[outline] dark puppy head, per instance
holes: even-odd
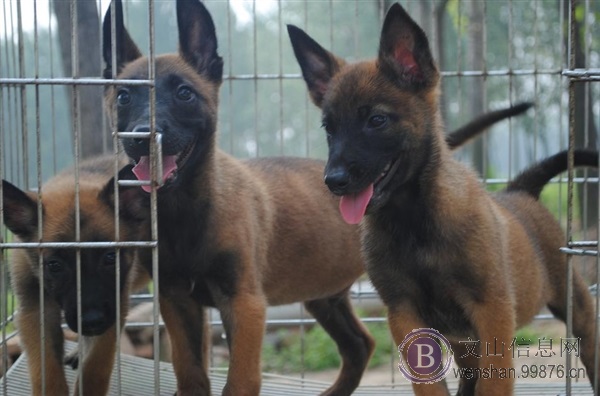
[[[72,174],[69,178],[56,178],[42,188],[42,219],[41,240],[38,235],[38,194],[25,192],[3,180],[3,216],[5,224],[22,242],[72,242],[76,240],[75,219],[75,192]],[[121,291],[125,288],[130,270],[135,258],[134,248],[117,249],[111,248],[84,248],[80,249],[81,304],[82,322],[81,335],[92,336],[102,334],[116,322],[116,278],[117,250],[119,255],[120,272],[119,287]],[[52,299],[63,309],[68,326],[78,333],[77,314],[77,254],[74,248],[51,248],[14,250],[12,266],[22,266],[12,275],[34,277],[32,284],[39,284],[40,263],[43,267],[43,277],[46,299]],[[88,179],[80,183],[80,240],[86,242],[115,241],[114,206],[114,179],[105,184]],[[129,198],[131,194],[140,194],[142,190],[130,188],[119,193],[124,220],[120,223],[120,240],[134,240],[139,234],[140,220],[127,217],[129,205],[139,205],[140,200]],[[32,295],[38,295],[36,290]]]
[[[359,223],[366,211],[383,206],[395,190],[413,180],[436,149],[440,122],[438,112],[438,89],[439,73],[433,61],[426,35],[399,4],[394,4],[388,12],[381,33],[379,54],[376,60],[348,65],[322,47],[298,27],[287,26],[295,54],[314,103],[322,109],[322,122],[327,134],[329,153],[325,174],[325,182],[333,193],[342,196],[340,207],[344,219],[350,223]]]
[[[197,0],[178,0],[177,5],[177,15],[179,34],[179,53],[159,56],[155,60],[155,131],[162,133],[163,174],[164,188],[179,183],[191,172],[200,167],[214,146],[217,117],[218,93],[222,80],[223,60],[217,53],[217,42],[214,23],[206,8]],[[121,0],[115,0],[112,5],[114,13],[116,42],[112,42],[112,26],[111,7],[106,13],[103,25],[103,53],[105,64],[104,77],[134,80],[148,79],[148,57],[143,57],[124,27]],[[116,108],[117,119],[112,121],[119,132],[149,132],[151,123],[150,114],[150,90],[148,86],[138,85],[123,85],[106,88],[105,97],[108,110]],[[123,145],[128,156],[137,163],[134,172],[139,179],[150,180],[149,155],[149,138],[123,139]]]

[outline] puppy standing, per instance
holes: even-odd
[[[210,386],[202,356],[203,306],[215,306],[221,311],[230,351],[230,365],[224,394],[258,394],[261,382],[260,353],[264,331],[266,306],[303,301],[307,309],[334,339],[342,357],[342,368],[336,381],[324,394],[349,395],[358,385],[373,348],[373,340],[351,310],[347,289],[364,271],[359,249],[358,230],[343,223],[337,213],[338,200],[329,193],[321,181],[324,163],[316,160],[292,158],[275,158],[238,161],[215,147],[218,95],[222,79],[222,59],[218,54],[214,24],[207,10],[197,0],[179,0],[177,6],[180,53],[156,57],[156,130],[163,135],[163,184],[158,193],[159,257],[161,311],[172,341],[173,361],[180,395],[210,394]],[[139,86],[110,86],[106,92],[107,108],[117,107],[117,119],[113,121],[119,131],[149,131],[149,89]],[[123,26],[122,5],[114,2],[118,79],[146,79],[149,59],[142,56]],[[137,164],[131,178],[150,179],[148,140],[123,140],[126,152]],[[105,77],[112,78],[111,9],[104,18],[104,41]],[[457,145],[500,118],[520,113],[526,106],[494,116],[456,136],[453,144]],[[139,201],[147,200],[147,194],[140,190]]]
[[[559,319],[565,319],[565,257],[558,251],[565,238],[558,224],[537,200],[544,183],[566,167],[565,154],[559,155],[551,172],[529,171],[506,191],[496,195],[486,193],[471,170],[453,159],[443,140],[440,113],[438,108],[439,74],[431,55],[425,34],[398,3],[388,11],[382,30],[378,60],[340,66],[340,61],[295,26],[288,27],[292,44],[314,102],[321,107],[330,150],[324,178],[330,190],[341,197],[340,210],[348,223],[363,222],[363,246],[369,276],[389,309],[389,324],[395,341],[399,345],[413,329],[434,327],[456,343],[469,337],[481,341],[480,359],[457,359],[461,367],[512,368],[512,359],[487,354],[483,345],[510,345],[515,329],[526,323],[546,304]],[[593,384],[594,311],[589,294],[581,278],[575,274],[574,329],[576,336],[581,337],[582,358]],[[461,380],[459,394],[508,395],[512,393],[514,379]],[[448,392],[443,382],[426,385],[414,385],[414,392],[421,395],[444,395]],[[577,164],[597,165],[596,155],[576,157]]]
[[[357,387],[373,349],[373,340],[351,309],[347,290],[364,270],[357,245],[359,229],[344,224],[336,213],[337,201],[320,182],[324,163],[315,160],[275,158],[242,162],[231,157],[215,147],[218,95],[222,80],[222,61],[217,52],[215,29],[208,11],[196,0],[177,1],[180,53],[156,57],[156,128],[162,135],[164,183],[158,192],[160,302],[162,315],[172,342],[172,359],[178,383],[178,396],[210,394],[210,386],[202,356],[204,306],[216,306],[221,313],[230,351],[230,365],[224,395],[258,395],[261,381],[260,357],[267,304],[283,304],[301,301],[337,343],[343,360],[339,378],[325,394],[350,394]],[[107,108],[117,107],[118,117],[114,122],[119,131],[149,131],[149,91],[146,87],[117,86],[106,90]],[[121,2],[113,3],[116,16],[118,78],[147,79],[148,59],[142,56],[124,28]],[[149,179],[148,140],[124,140],[125,152],[137,163],[132,178]],[[107,66],[105,77],[112,77],[111,18],[109,10],[104,20],[104,56]],[[148,199],[147,193],[138,188],[141,203]]]
[[[10,265],[12,283],[18,302],[16,322],[28,360],[33,395],[42,395],[42,365],[45,371],[45,395],[68,395],[68,389],[63,368],[64,340],[61,326],[62,312],[70,329],[80,334],[80,341],[84,348],[83,362],[78,363],[83,377],[83,395],[103,395],[107,393],[116,350],[116,252],[114,248],[89,248],[81,250],[81,330],[78,329],[77,312],[76,249],[71,248],[13,249]],[[3,216],[5,224],[21,242],[75,242],[75,182],[73,169],[58,174],[42,186],[42,221],[41,238],[38,237],[38,194],[23,191],[3,180]],[[114,206],[114,179],[109,180],[114,173],[114,157],[106,157],[80,163],[79,199],[81,226],[80,240],[90,242],[115,241]],[[135,264],[136,252],[130,248],[120,248],[120,320],[123,325],[128,309],[130,288],[139,287],[148,282],[147,272]],[[138,223],[141,219],[129,218],[120,223],[120,240],[127,241],[139,235]],[[44,322],[45,330],[44,361],[42,355],[40,311],[40,260],[43,267],[44,289]],[[79,395],[79,381],[75,381],[74,394]],[[127,192],[120,192],[125,197]]]

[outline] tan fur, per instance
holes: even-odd
[[[12,252],[11,267],[12,284],[18,300],[18,311],[16,322],[28,360],[33,395],[41,395],[44,388],[47,395],[67,395],[68,390],[63,367],[63,334],[61,328],[61,308],[47,293],[45,297],[45,361],[41,360],[41,335],[39,285],[39,264],[35,250],[18,249]],[[81,230],[81,241],[96,241],[97,235],[107,235],[114,240],[114,213],[109,206],[99,201],[99,193],[114,173],[111,169],[115,158],[106,157],[99,160],[90,160],[81,164],[79,192],[81,214],[87,219]],[[75,242],[74,218],[75,208],[75,184],[74,173],[72,169],[55,176],[42,187],[43,217],[42,242]],[[80,336],[80,345],[84,345],[83,360],[79,365],[83,371],[83,386],[85,395],[103,395],[107,393],[116,350],[115,325],[101,335],[92,337]],[[135,264],[130,271],[126,287],[121,292],[120,308],[121,312],[120,324],[124,324],[129,304],[129,291],[133,288],[139,288],[148,282],[148,274]],[[122,223],[120,240],[130,240],[133,232]],[[42,383],[42,366],[45,366],[45,389]],[[79,379],[74,385],[74,394],[79,394]],[[51,251],[61,249],[41,249],[42,255],[47,255]],[[83,167],[102,169],[97,172],[86,171]],[[82,267],[87,264],[82,254]],[[129,260],[134,260],[132,254],[128,253]],[[35,200],[37,196],[33,193],[29,195]]]
[[[313,100],[323,111],[323,120],[329,137],[330,155],[326,169],[335,169],[335,179],[326,171],[326,182],[336,194],[351,197],[371,187],[374,192],[361,225],[363,250],[369,276],[389,309],[388,320],[395,343],[400,345],[411,331],[420,328],[444,328],[443,334],[456,346],[469,337],[480,342],[480,359],[456,359],[460,367],[511,368],[513,364],[509,349],[516,329],[528,323],[545,304],[563,321],[566,316],[566,257],[558,250],[566,241],[558,223],[541,203],[525,191],[515,190],[492,195],[484,190],[473,171],[453,158],[444,141],[439,104],[439,73],[431,57],[426,36],[399,4],[394,4],[386,16],[380,42],[379,57],[374,61],[331,67],[331,60],[336,58],[295,26],[287,28]],[[582,358],[592,385],[598,373],[594,372],[594,310],[591,298],[581,276],[574,272],[574,334],[581,338]],[[495,375],[491,379],[461,380],[459,395],[511,395],[515,379],[502,379]],[[444,381],[432,384],[414,384],[413,389],[417,395],[448,395]],[[486,345],[504,345],[504,358],[487,353]],[[386,122],[370,124],[373,117],[384,117]],[[341,184],[339,175],[348,175]]]
[[[68,395],[68,386],[65,378],[62,359],[62,355],[57,357],[51,345],[51,336],[46,337],[45,349],[44,353],[45,359],[42,360],[41,330],[40,314],[39,310],[30,309],[19,312],[16,318],[16,323],[17,327],[20,331],[23,347],[28,356],[28,367],[30,376],[33,395],[43,395],[43,387],[45,386],[45,394],[62,395]],[[48,306],[46,309],[47,314],[46,317],[50,316],[53,320],[46,320],[44,325],[55,327],[61,324],[53,317],[57,315],[56,308]],[[44,367],[46,380],[45,384],[42,381],[42,367]]]
[[[106,108],[118,110],[111,113],[113,125],[124,131],[149,130],[152,121],[156,130],[162,133],[163,155],[175,156],[177,169],[158,190],[159,262],[161,310],[172,341],[174,369],[178,382],[178,396],[209,394],[210,386],[201,352],[206,347],[202,337],[205,305],[214,305],[220,311],[230,350],[230,363],[224,395],[258,395],[261,382],[260,358],[267,306],[301,301],[336,342],[343,361],[339,377],[324,395],[343,395],[352,393],[358,384],[374,347],[372,338],[352,311],[348,296],[349,287],[364,272],[357,227],[346,225],[337,213],[339,200],[330,194],[322,183],[323,161],[294,158],[269,158],[240,161],[217,148],[217,118],[223,63],[217,52],[217,40],[213,20],[201,1],[176,1],[179,36],[179,53],[155,57],[156,117],[151,121],[147,91],[138,87],[111,85],[106,92]],[[104,58],[108,71],[113,63],[112,53],[117,52],[118,79],[148,79],[148,58],[140,57],[123,24],[122,5],[115,1],[117,42],[111,43],[111,10],[104,18]],[[124,138],[122,142],[126,153],[146,172],[145,159],[152,151],[142,142]],[[186,100],[179,96],[181,87],[192,93]],[[345,63],[333,57],[336,71]]]
[[[210,394],[210,389],[207,373],[205,369],[207,361],[197,362],[189,344],[185,341],[187,336],[186,331],[192,331],[197,328],[202,329],[205,325],[204,311],[197,312],[189,310],[182,312],[178,312],[174,300],[160,295],[160,301],[161,313],[171,341],[171,359],[175,373],[177,377],[177,395]],[[180,307],[192,307],[193,303],[188,295],[188,301],[179,299]],[[202,353],[207,357],[207,349]]]
[[[232,316],[230,359],[227,385],[223,394],[240,395],[254,395],[259,393],[261,378],[259,357],[265,328],[265,313],[267,305],[277,305],[330,297],[344,292],[364,271],[357,228],[343,224],[337,213],[337,199],[327,192],[321,181],[322,163],[311,160],[299,160],[298,166],[291,169],[266,160],[239,161],[216,148],[214,164],[214,175],[209,183],[201,183],[202,193],[213,197],[214,221],[211,231],[215,250],[234,250],[240,252],[241,256],[236,296],[230,300],[224,297],[216,302],[223,316]],[[178,335],[182,327],[193,328],[202,324],[190,325],[196,319],[189,316],[178,319],[166,298],[161,300],[161,308],[173,346],[173,361],[178,380],[178,395],[200,394],[205,385],[198,385],[197,380],[203,376],[199,370],[192,374],[193,363],[185,337]],[[369,355],[373,348],[373,341],[368,338]],[[218,296],[220,292],[215,285],[213,292]],[[186,385],[190,380],[194,385]]]
[[[240,336],[231,335],[234,341],[231,347],[230,373],[225,394],[258,394],[261,379],[256,376],[250,377],[251,373],[260,373],[260,365],[251,365],[260,347],[263,332],[266,304],[275,305],[329,297],[343,292],[361,275],[364,269],[360,256],[357,229],[343,224],[337,213],[337,202],[327,192],[320,181],[321,164],[311,161],[302,161],[302,165],[292,170],[282,170],[268,160],[248,162],[244,165],[218,151],[215,160],[224,162],[216,168],[233,171],[217,178],[220,184],[231,183],[214,189],[226,193],[216,200],[219,226],[215,231],[224,250],[244,246],[249,256],[241,262],[245,267],[238,269],[242,274],[238,295],[231,303],[231,308],[222,307],[222,311],[229,309],[236,312],[233,332],[240,331]],[[233,370],[238,367],[244,370]]]
[[[163,151],[180,151],[173,142],[186,141],[187,162],[196,161],[202,165],[188,166],[178,164],[177,180],[158,190],[159,250],[159,288],[162,314],[172,342],[172,358],[178,385],[178,396],[211,394],[202,351],[207,347],[203,335],[205,305],[215,305],[221,313],[230,351],[230,363],[224,395],[259,395],[261,382],[260,358],[267,306],[303,301],[307,308],[332,336],[338,345],[343,362],[339,379],[324,395],[350,394],[357,387],[374,347],[373,340],[353,312],[347,295],[349,287],[364,272],[357,227],[347,226],[337,216],[338,199],[329,194],[321,182],[324,162],[314,160],[277,158],[241,161],[216,148],[218,96],[222,77],[222,61],[216,53],[216,39],[212,20],[201,2],[177,1],[177,8],[180,43],[179,55],[158,55],[156,62],[156,95],[163,99],[157,101],[156,126],[163,131]],[[105,98],[108,109],[122,109],[112,123],[126,129],[151,124],[146,114],[147,98],[136,88],[113,86],[107,88]],[[147,58],[140,56],[124,28],[117,44],[118,78],[141,79],[148,77]],[[189,103],[177,102],[177,87],[169,83],[174,75],[179,83],[192,88],[198,99]],[[109,35],[111,17],[107,14],[104,21],[105,61],[108,69],[112,65]],[[135,160],[149,154],[131,141],[123,141],[125,150]],[[119,92],[131,92],[131,103],[118,103]],[[121,4],[116,2],[116,23],[122,24]],[[129,153],[140,149],[138,156]]]
[[[484,304],[475,304],[467,297],[461,297],[461,290],[455,290],[455,297],[464,308],[473,325],[474,335],[484,349],[485,345],[504,344],[505,357],[488,356],[483,349],[481,358],[471,362],[482,368],[493,366],[497,368],[510,368],[514,366],[509,349],[516,329],[530,322],[544,305],[564,306],[565,286],[560,283],[566,275],[566,259],[559,249],[564,243],[564,235],[554,218],[539,202],[525,195],[515,197],[514,202],[518,208],[516,214],[498,205],[480,186],[475,176],[463,165],[455,161],[449,156],[444,156],[438,177],[430,182],[435,186],[429,198],[439,214],[438,218],[449,233],[462,227],[461,222],[476,223],[476,230],[459,243],[465,258],[462,270],[479,274],[485,288]],[[594,334],[591,319],[594,313],[589,294],[575,302],[575,334],[582,338],[583,358],[586,368],[593,368],[593,342]],[[430,327],[429,323],[411,321],[419,316],[410,305],[398,305],[393,301],[389,301],[389,323],[396,343],[400,344],[412,329]],[[513,379],[492,378],[478,381],[476,395],[506,395],[512,393]],[[438,394],[435,390],[444,385],[438,383],[430,386],[414,385],[415,393],[425,395]],[[379,233],[379,227],[368,217],[364,226],[365,233]],[[586,293],[586,287],[579,274],[575,271],[575,288],[578,293]],[[534,245],[523,224],[528,222],[538,242]],[[450,334],[451,339],[464,341],[467,334]],[[597,374],[589,372],[590,381]],[[444,391],[440,389],[439,394],[448,394]],[[466,190],[455,186],[467,186]]]

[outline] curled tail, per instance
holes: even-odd
[[[465,125],[447,134],[445,138],[446,142],[451,149],[459,147],[494,124],[500,121],[523,113],[533,106],[533,103],[529,102],[523,102],[505,109],[490,112],[486,113]]]
[[[506,188],[506,192],[516,192],[518,191],[527,193],[536,199],[538,199],[544,186],[554,177],[568,169],[568,151],[562,151],[537,163],[524,170],[511,181],[509,183]],[[597,150],[576,149],[574,153],[574,164],[576,167],[581,166],[598,167],[599,154]]]

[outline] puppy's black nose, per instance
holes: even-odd
[[[97,309],[87,309],[82,315],[82,334],[88,334],[92,335],[97,334],[102,331],[105,327],[106,321],[106,315],[101,310]]]
[[[335,168],[328,171],[325,175],[324,180],[329,189],[333,192],[340,192],[347,187],[350,183],[350,174],[346,169],[342,168]]]
[[[148,125],[137,125],[133,130],[133,132],[150,132],[150,126]],[[139,145],[148,144],[149,139],[147,138],[134,138],[132,139],[134,144]]]

